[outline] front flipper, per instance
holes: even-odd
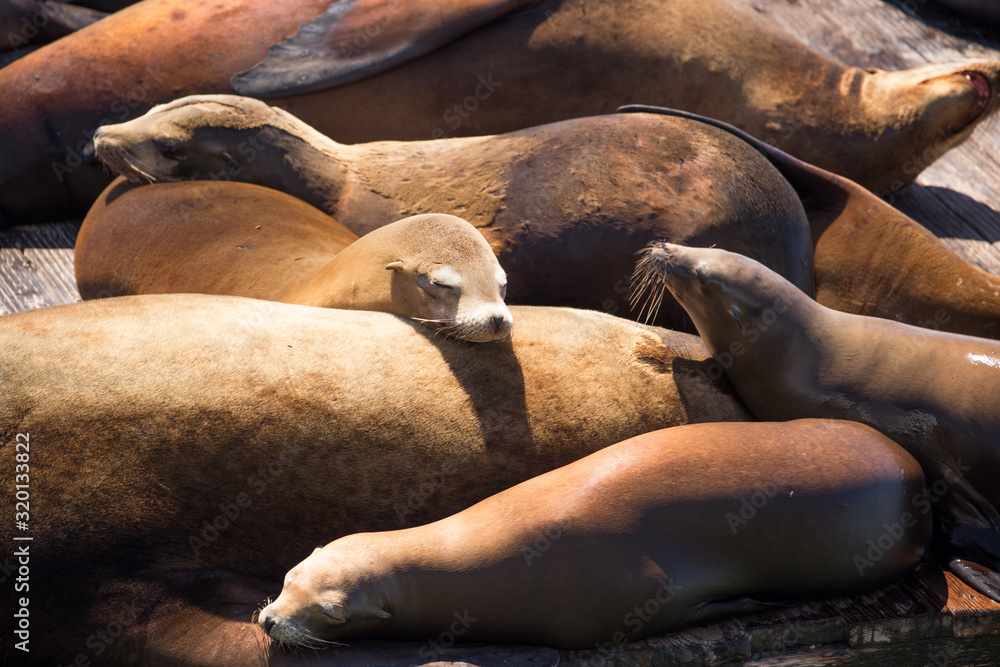
[[[478,28],[512,12],[534,4],[541,0],[340,0],[331,3],[324,13],[301,27],[296,35],[280,44],[269,47],[267,59],[231,77],[231,86],[238,94],[262,98],[312,92],[362,79],[407,62],[447,44]]]
[[[1000,602],[1000,574],[989,568],[967,560],[956,558],[949,561],[949,569],[971,587],[989,597],[995,601]]]

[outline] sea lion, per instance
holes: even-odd
[[[726,376],[758,419],[779,420],[812,417],[849,419],[869,424],[903,446],[922,464],[932,495],[922,501],[935,504],[938,554],[952,561],[952,569],[985,594],[1000,600],[1000,506],[1000,342],[929,330],[890,321],[839,312],[816,303],[778,275],[746,257],[717,249],[697,249],[665,243],[653,246],[641,261],[640,271],[657,275],[686,310]]]
[[[191,207],[178,216],[160,207],[154,209],[161,222],[153,228],[135,224],[134,220],[104,213],[103,198],[89,214],[104,217],[98,233],[85,221],[76,243],[74,264],[81,296],[85,299],[127,294],[196,293],[242,296],[311,306],[389,312],[414,319],[444,334],[476,343],[508,337],[514,324],[504,303],[507,277],[483,236],[465,220],[451,215],[429,214],[400,219],[359,238],[334,220],[297,199],[253,185],[231,184],[224,191],[209,183],[196,184],[207,192],[202,208]],[[110,194],[112,201],[134,193]],[[125,212],[125,204],[118,204],[114,211]]]
[[[315,546],[354,532],[402,528],[444,518],[510,486],[643,432],[694,422],[753,420],[731,390],[706,377],[707,353],[698,338],[593,312],[553,308],[511,307],[518,333],[509,340],[475,344],[452,340],[397,315],[365,311],[341,311],[226,296],[152,295],[97,300],[0,316],[0,370],[5,398],[0,403],[0,466],[30,476],[31,619],[45,619],[30,628],[32,658],[40,664],[71,664],[79,653],[95,657],[86,639],[118,622],[115,641],[103,647],[101,663],[254,665],[266,635],[250,618],[266,597],[277,595],[283,575]],[[0,586],[3,609],[17,609],[14,585]],[[18,432],[30,435],[26,461],[14,458]],[[14,527],[14,503],[0,503],[0,520]],[[10,640],[0,647],[5,660],[16,654]]]
[[[287,573],[280,596],[260,612],[259,623],[277,641],[297,647],[325,647],[356,636],[424,640],[439,637],[459,615],[475,620],[462,626],[461,641],[523,643],[573,649],[619,644],[779,603],[873,590],[903,576],[920,561],[932,534],[930,514],[915,516],[908,503],[925,489],[920,466],[896,444],[867,426],[844,421],[801,420],[782,423],[700,424],[662,430],[632,438],[506,490],[446,519],[410,529],[345,536],[316,551]],[[864,551],[904,516],[906,525],[876,564],[867,564]],[[746,521],[738,515],[742,503],[764,499],[758,514]]]
[[[410,1],[406,2],[303,0],[278,4],[248,0],[193,4],[184,0],[147,0],[45,47],[0,70],[0,85],[9,103],[0,109],[0,224],[8,225],[81,216],[110,180],[89,154],[89,141],[96,127],[133,118],[157,104],[190,94],[238,92],[230,77],[268,59],[268,48],[296,35],[300,26],[331,10],[318,25],[339,58],[348,57],[346,76],[371,74],[354,82],[314,92],[291,94],[277,88],[268,98],[338,141],[408,140],[505,132],[570,118],[609,112],[621,104],[641,102],[681,108],[726,120],[809,161],[821,165],[879,191],[909,183],[925,165],[917,158],[933,146],[937,155],[967,138],[976,124],[994,112],[1000,98],[1000,62],[980,61],[888,72],[850,67],[817,53],[767,23],[752,10],[723,0],[554,0]]]
[[[480,228],[512,275],[510,294],[512,302],[575,306],[626,313],[631,252],[657,237],[688,245],[717,246],[755,258],[789,279],[824,304],[842,310],[973,335],[1000,338],[1000,279],[962,260],[922,226],[856,184],[794,158],[725,123],[686,112],[646,106],[625,107],[634,115],[578,119],[494,137],[353,146],[339,145],[287,113],[250,99],[231,96],[194,96],[163,105],[130,122],[99,128],[95,142],[98,155],[116,172],[136,181],[205,178],[243,180],[286,191],[327,211],[360,234],[400,215],[437,211],[463,216]],[[138,191],[136,204],[116,215],[163,234],[157,211],[188,210],[198,191],[187,191],[175,201],[149,189]],[[674,328],[692,327],[682,309],[668,296],[656,323]],[[91,259],[111,264],[131,252],[127,248]],[[762,167],[744,142],[769,161],[785,179]],[[809,266],[809,245],[815,243],[815,280]],[[115,248],[113,235],[99,232],[102,243]],[[100,228],[101,215],[90,214],[87,224]],[[789,200],[791,184],[799,203]]]
[[[674,117],[689,118],[723,129],[749,143],[770,161],[796,190],[808,218],[814,243],[814,268],[818,303],[845,312],[883,318],[923,327],[1000,340],[1000,277],[972,265],[943,244],[940,239],[916,221],[852,181],[802,161],[723,122],[678,110],[632,104],[619,110],[628,113],[658,113]]]
[[[727,133],[690,120],[643,115],[621,115],[573,120],[497,136],[417,142],[387,142],[350,146],[335,143],[291,115],[252,98],[216,95],[188,97],[163,105],[128,123],[101,127],[95,138],[96,152],[113,170],[135,180],[216,179],[218,192],[226,192],[226,179],[248,181],[292,194],[322,209],[359,236],[406,215],[438,212],[466,218],[482,232],[510,277],[508,296],[511,303],[561,305],[628,314],[628,282],[636,248],[661,238],[702,245],[716,244],[754,256],[812,294],[811,237],[805,213],[793,188],[756,150]],[[203,217],[212,228],[226,212],[201,193],[207,184],[156,191],[156,185],[139,187],[126,196],[118,185],[102,194],[81,231],[99,251],[78,258],[77,272],[99,277],[131,271],[141,275],[149,267],[132,263],[133,245],[120,243],[117,230],[132,225],[140,238],[146,233],[178,247],[187,247],[186,225],[175,231],[161,221],[180,214]],[[687,316],[676,306],[663,309],[657,325],[683,327]]]

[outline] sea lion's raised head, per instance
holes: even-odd
[[[365,549],[357,549],[353,546],[364,534],[345,537],[316,550],[287,573],[279,597],[259,611],[258,622],[273,640],[286,645],[313,649],[336,645],[338,639],[364,635],[376,635],[379,628],[392,621],[393,617],[388,607],[388,596],[382,587],[392,578],[371,565],[377,560]]]
[[[653,301],[657,299],[657,290],[668,289],[689,315],[708,348],[717,359],[727,354],[738,360],[749,346],[773,345],[784,337],[778,322],[793,317],[793,306],[804,307],[808,312],[819,308],[811,299],[782,277],[759,263],[742,255],[715,248],[693,248],[660,241],[645,249],[637,265],[635,278],[641,294],[649,288]]]
[[[294,135],[302,140],[324,143],[330,141],[286,112],[255,99],[231,95],[193,95],[155,106],[145,114],[127,122],[99,127],[93,136],[96,155],[114,172],[136,183],[187,180],[238,180],[240,169],[261,157],[270,144],[285,136]]]

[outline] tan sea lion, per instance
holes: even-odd
[[[898,579],[919,562],[931,538],[931,515],[914,513],[909,502],[925,490],[920,466],[892,441],[868,427],[844,421],[802,420],[782,423],[703,424],[666,429],[632,438],[508,489],[446,519],[410,529],[345,536],[316,551],[286,574],[281,594],[260,612],[259,622],[275,641],[311,649],[362,636],[431,641],[449,630],[457,614],[466,619],[459,641],[524,643],[572,649],[615,645],[779,603],[871,590]],[[892,525],[900,529],[877,563],[868,565],[864,554]],[[738,515],[744,503],[752,509],[750,498],[761,507],[748,521]]]
[[[815,288],[819,302],[837,309],[974,335],[1000,338],[1000,277],[984,272],[955,254],[919,224],[853,182],[800,161],[724,123],[681,111],[645,106],[626,109],[661,115],[660,121],[639,114],[574,120],[494,137],[353,146],[338,145],[287,113],[247,98],[228,96],[195,96],[163,105],[132,121],[99,129],[96,150],[114,171],[137,181],[205,178],[244,180],[286,191],[321,208],[359,233],[405,214],[437,211],[461,215],[480,228],[513,276],[510,291],[512,302],[578,306],[626,314],[632,250],[659,237],[688,245],[719,246],[757,259],[811,294],[813,287],[807,247],[815,242]],[[149,189],[136,192],[136,205],[119,209],[118,218],[163,234],[157,211],[187,210],[197,190],[172,198]],[[657,323],[676,328],[690,328],[684,311],[668,296]],[[749,143],[785,177],[777,180],[741,142]],[[132,252],[126,247],[91,259],[112,264]],[[118,247],[113,234],[96,231],[108,248]],[[92,213],[87,225],[115,225]],[[801,203],[789,200],[789,183]],[[803,225],[801,206],[810,228]]]
[[[114,212],[127,213],[125,200],[135,192],[111,192],[89,214],[103,217],[99,232],[85,221],[76,243],[74,264],[81,296],[85,299],[132,294],[195,293],[242,296],[310,306],[389,312],[415,319],[444,334],[466,341],[479,342],[506,338],[514,325],[504,301],[507,277],[487,243],[472,225],[456,216],[431,214],[400,219],[359,238],[334,220],[296,198],[253,185],[231,183],[223,190],[210,183],[199,183],[204,195],[203,203],[176,213],[162,207],[153,208],[161,223],[152,228],[134,224],[136,220],[104,212],[107,200],[118,201]]]
[[[869,424],[899,443],[921,463],[930,486],[923,503],[936,509],[938,552],[951,561],[953,570],[987,595],[1000,600],[1000,475],[1000,342],[928,330],[899,323],[839,312],[812,301],[784,279],[749,258],[717,249],[695,249],[664,243],[651,247],[639,270],[661,277],[666,287],[687,310],[717,362],[716,375],[725,374],[758,419],[778,420],[811,417],[850,419]]]
[[[721,0],[476,0],[410,0],[406,2],[305,0],[277,3],[245,0],[193,4],[184,0],[147,0],[30,54],[0,71],[0,88],[9,102],[0,109],[0,225],[81,216],[110,180],[89,155],[89,140],[96,127],[136,117],[155,104],[192,94],[238,92],[230,78],[263,62],[270,69],[268,48],[296,35],[315,34],[323,44],[285,45],[271,53],[282,61],[332,62],[337,77],[319,85],[358,80],[315,92],[295,93],[284,88],[288,78],[264,73],[265,95],[324,133],[343,142],[420,139],[505,132],[565,119],[609,112],[623,103],[648,103],[681,108],[728,121],[795,154],[878,190],[906,186],[926,165],[922,157],[930,151],[935,157],[968,137],[974,126],[997,108],[1000,88],[1000,62],[980,61],[888,72],[850,67],[815,52],[767,23],[752,10]]]
[[[101,664],[250,664],[267,649],[264,631],[251,622],[252,612],[280,589],[281,578],[314,547],[346,534],[419,525],[451,515],[503,489],[640,433],[680,424],[753,419],[732,392],[706,378],[707,352],[697,338],[593,312],[551,308],[511,307],[518,332],[509,340],[475,344],[449,339],[397,315],[364,311],[340,311],[234,297],[198,295],[156,295],[99,300],[0,316],[0,368],[4,399],[0,403],[0,464],[13,475],[21,462],[30,476],[31,619],[31,656],[41,664],[71,664],[79,653],[96,658],[86,639],[118,622],[115,641],[102,644]],[[18,432],[31,437],[26,462],[14,459]],[[16,609],[13,585],[0,586],[3,609]],[[14,503],[0,503],[0,522],[14,527]],[[0,646],[4,660],[15,653],[9,640]]]
[[[295,195],[329,213],[350,230],[362,235],[398,218],[419,213],[447,213],[467,219],[482,232],[510,277],[508,296],[511,303],[561,305],[628,314],[628,281],[637,248],[660,238],[705,245],[717,244],[752,255],[812,293],[811,234],[797,193],[757,151],[727,133],[693,121],[656,116],[620,115],[574,120],[497,136],[417,142],[381,142],[356,146],[336,144],[286,112],[250,98],[232,96],[194,96],[163,105],[129,123],[102,127],[95,139],[98,153],[112,169],[136,181],[188,179],[247,180]],[[133,263],[134,243],[118,241],[118,229],[134,227],[141,240],[147,232],[173,247],[187,247],[186,224],[176,230],[162,222],[178,215],[202,216],[210,227],[226,213],[202,194],[206,184],[157,190],[145,185],[126,194],[116,185],[101,196],[80,232],[97,251],[77,256],[77,281],[132,272],[140,275],[155,268]],[[677,307],[664,309],[658,324],[681,327],[687,316]]]

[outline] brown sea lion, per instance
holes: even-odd
[[[687,245],[718,246],[755,258],[812,293],[807,246],[815,242],[815,287],[819,302],[838,309],[979,336],[1000,338],[1000,278],[979,269],[955,254],[919,224],[854,183],[796,159],[725,123],[680,111],[644,106],[627,110],[660,114],[662,121],[636,116],[579,119],[495,137],[350,146],[335,143],[285,112],[243,97],[195,96],[160,106],[136,120],[99,129],[96,150],[114,171],[136,181],[204,178],[245,180],[289,192],[325,210],[359,233],[404,214],[438,211],[464,216],[483,231],[512,275],[511,301],[585,307],[625,314],[631,251],[657,237]],[[160,219],[149,212],[190,208],[191,190],[176,200],[142,189],[135,204],[116,216],[160,231]],[[691,326],[669,295],[658,323],[676,328]],[[729,137],[709,130],[709,124],[751,145],[784,176],[784,183]],[[98,256],[97,262],[114,263],[131,252],[128,248]],[[798,206],[787,199],[791,183],[812,229],[805,229]],[[107,247],[117,247],[113,234],[99,232]],[[102,217],[91,214],[88,224],[96,226]]]
[[[250,620],[266,597],[278,594],[283,575],[315,546],[350,533],[420,525],[452,514],[506,488],[639,433],[694,422],[753,420],[732,391],[706,377],[707,352],[697,338],[592,312],[549,308],[512,307],[518,332],[509,340],[476,344],[446,338],[397,315],[364,311],[340,311],[234,297],[195,295],[159,295],[97,300],[0,317],[0,370],[4,397],[0,404],[0,466],[29,476],[30,528],[31,572],[31,657],[40,664],[72,664],[78,654],[97,658],[87,640],[115,625],[115,641],[102,643],[101,664],[252,664],[267,649],[264,632]],[[29,434],[30,449],[25,460],[14,459],[18,433]],[[0,522],[13,528],[15,503],[0,503]],[[13,584],[0,591],[3,609],[17,609]],[[9,640],[0,645],[4,660],[16,653]]]
[[[511,333],[513,321],[504,301],[507,277],[488,244],[471,224],[452,215],[426,214],[395,221],[360,238],[321,212],[293,197],[257,186],[236,183],[221,189],[211,183],[198,183],[205,195],[203,205],[179,213],[160,207],[153,208],[161,223],[149,229],[126,216],[105,214],[106,199],[99,200],[90,214],[103,217],[99,231],[85,221],[76,243],[74,264],[81,296],[86,299],[125,294],[195,293],[241,296],[319,307],[389,312],[414,319],[446,335],[475,343],[505,338]],[[110,193],[109,199],[129,198],[133,193]],[[125,214],[127,204],[120,202],[113,210]]]
[[[535,644],[570,649],[615,645],[783,602],[872,590],[903,576],[919,562],[931,538],[931,514],[916,515],[909,503],[925,489],[921,467],[895,443],[868,427],[846,421],[802,420],[782,423],[703,424],[666,429],[632,438],[508,489],[446,519],[410,529],[345,536],[316,551],[286,575],[280,596],[261,611],[258,621],[274,640],[294,646],[319,647],[355,637],[381,637],[427,641],[447,633],[457,614],[466,619],[460,641]],[[899,533],[877,563],[867,564],[866,549],[885,534],[887,526],[899,526]],[[760,497],[761,509],[750,521],[739,518],[740,507]]]
[[[839,312],[816,303],[778,275],[749,258],[717,249],[690,248],[664,243],[652,247],[642,261],[641,270],[657,275],[690,315],[718,364],[716,374],[725,374],[758,419],[777,420],[811,417],[849,419],[869,424],[899,443],[919,461],[931,486],[923,505],[935,507],[940,555],[952,561],[952,569],[984,593],[1000,600],[1000,468],[1000,342],[928,330],[900,323]]]
[[[981,61],[889,72],[849,67],[815,52],[771,26],[751,10],[720,0],[555,0],[409,1],[405,2],[304,0],[279,3],[247,0],[195,4],[185,0],[146,0],[23,58],[0,71],[0,86],[8,103],[0,109],[0,225],[81,216],[109,181],[100,166],[89,161],[89,139],[98,126],[133,118],[155,104],[193,93],[235,93],[230,77],[269,59],[268,48],[296,35],[300,26],[324,14],[315,27],[305,27],[298,35],[317,34],[334,55],[306,46],[294,59],[309,62],[337,60],[342,81],[366,76],[346,85],[293,95],[283,87],[286,77],[265,75],[263,83],[278,82],[270,98],[324,133],[345,142],[489,134],[610,111],[622,104],[641,102],[683,108],[731,122],[804,158],[878,190],[908,184],[925,165],[916,156],[946,150],[968,137],[976,123],[994,111],[1000,98],[1000,62]],[[285,63],[298,46],[277,49]]]
[[[814,246],[816,300],[823,305],[844,312],[883,318],[923,327],[1000,340],[1000,277],[980,269],[953,252],[925,227],[854,182],[804,162],[725,123],[676,110],[634,105],[621,108],[622,112],[655,113],[696,120],[730,132],[756,148],[776,167],[798,193],[810,224]]]
[[[508,299],[513,303],[564,305],[628,314],[628,282],[636,249],[660,238],[707,246],[714,243],[756,257],[812,294],[811,237],[806,217],[795,191],[756,150],[727,133],[694,121],[646,115],[621,115],[573,120],[497,136],[414,142],[387,142],[350,146],[335,143],[289,114],[257,100],[235,96],[193,96],[161,106],[129,123],[101,127],[95,142],[98,154],[112,169],[136,181],[189,179],[246,180],[295,195],[331,214],[351,231],[361,235],[403,216],[422,213],[447,213],[467,219],[483,233],[509,276]],[[118,241],[118,230],[133,227],[140,240],[147,233],[175,247],[188,247],[187,223],[175,230],[162,222],[178,215],[201,216],[211,228],[227,214],[219,199],[204,196],[207,184],[158,190],[144,185],[124,195],[116,185],[101,196],[80,232],[97,251],[78,256],[77,279],[146,272],[147,266],[133,264],[134,243]],[[664,309],[657,323],[679,328],[687,319],[681,308]],[[225,193],[226,182],[213,186]]]

